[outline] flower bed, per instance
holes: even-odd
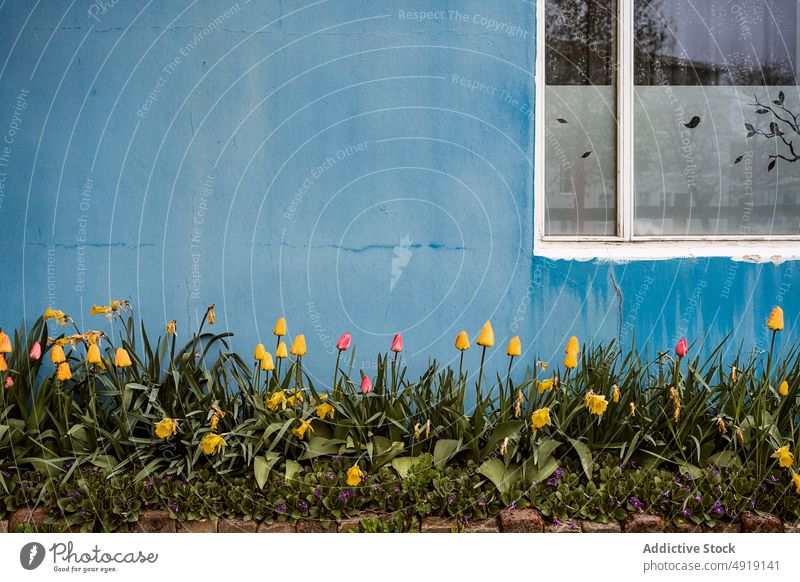
[[[773,339],[766,360],[738,355],[730,362],[722,362],[723,345],[701,357],[682,339],[673,352],[648,360],[633,348],[625,352],[613,343],[581,348],[577,338],[570,338],[560,367],[536,360],[521,364],[530,370],[521,380],[514,371],[523,354],[521,339],[513,337],[507,346],[508,372],[491,380],[484,373],[485,355],[496,343],[488,321],[476,339],[481,361],[473,374],[464,365],[472,347],[465,331],[455,338],[458,367],[431,366],[417,379],[409,379],[402,360],[403,338],[398,333],[387,354],[379,354],[373,376],[353,368],[350,333],[341,336],[329,387],[316,386],[303,370],[303,358],[311,357],[302,333],[287,346],[287,322],[282,318],[276,323],[274,352],[259,344],[248,358],[229,351],[227,332],[213,333],[216,315],[210,306],[198,330],[179,345],[177,321],[166,323],[166,333],[155,341],[135,325],[127,301],[92,307],[92,315],[105,315],[121,340],[114,345],[104,331],[80,331],[69,315],[51,308],[29,329],[0,337],[0,518],[17,528],[32,507],[44,526],[97,531],[133,531],[154,520],[169,531],[182,524],[243,523],[249,529],[335,529],[343,522],[378,531],[490,529],[499,515],[499,529],[513,531],[513,519],[541,531],[520,517],[526,508],[540,516],[541,530],[566,532],[619,527],[630,532],[649,529],[781,528],[800,519],[800,478],[794,470],[794,451],[800,437],[798,406],[800,360],[796,346],[782,346],[783,314],[777,307],[767,322]],[[382,518],[362,521],[374,511]]]

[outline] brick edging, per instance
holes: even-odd
[[[734,532],[755,533],[800,533],[800,524],[785,524],[779,517],[769,514],[761,515],[745,514],[736,522],[721,522],[713,527],[699,526],[689,522],[681,524],[666,524],[660,516],[641,513],[631,513],[621,522],[596,522],[585,520],[545,523],[542,514],[536,509],[504,510],[496,517],[459,523],[456,518],[431,516],[421,519],[420,529],[421,533],[447,533],[453,531],[464,531],[468,533],[701,533],[730,533]],[[162,510],[144,511],[132,529],[144,533],[346,533],[353,531],[363,532],[361,524],[363,520],[380,516],[369,511],[361,516],[333,521],[326,530],[321,521],[303,520],[294,525],[287,522],[258,522],[236,517],[189,521],[181,521],[173,518],[169,512]],[[0,533],[13,533],[19,525],[43,525],[46,518],[44,511],[39,508],[18,510],[7,519],[0,520]]]

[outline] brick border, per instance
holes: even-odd
[[[779,517],[769,514],[761,515],[743,514],[738,522],[722,522],[712,527],[700,526],[687,522],[680,524],[665,524],[660,516],[641,513],[631,513],[621,522],[596,522],[585,520],[577,520],[564,523],[545,523],[542,514],[536,509],[504,510],[496,517],[459,524],[455,518],[431,516],[422,518],[420,528],[421,533],[448,533],[454,531],[464,531],[468,533],[718,533],[800,533],[800,523],[783,523]],[[381,516],[372,512],[366,512],[361,516],[329,522],[329,527],[325,528],[322,521],[302,520],[295,525],[285,522],[258,522],[237,517],[189,521],[179,521],[163,510],[151,510],[141,513],[139,520],[131,527],[134,532],[149,533],[348,533],[363,532],[362,520]],[[42,508],[18,510],[7,519],[0,520],[0,533],[14,533],[19,526],[30,525],[35,527],[44,525],[47,517]]]

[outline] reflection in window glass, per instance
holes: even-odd
[[[800,233],[800,95],[797,85],[798,56],[798,4],[797,0],[635,0],[635,225],[635,235],[791,235]]]
[[[605,0],[547,0],[545,26],[545,114],[543,119],[545,136],[545,234],[553,236],[576,235],[616,236],[616,21],[616,2]]]

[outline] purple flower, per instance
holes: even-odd
[[[79,511],[79,515],[82,517],[84,517],[87,513],[87,511],[83,508],[82,507]]]
[[[180,510],[179,506],[176,504],[175,503],[171,503],[168,507],[172,512],[177,514]]]
[[[374,486],[373,487],[373,491],[376,493],[381,493],[382,491],[382,487],[381,489],[380,485],[376,485]]]
[[[285,505],[283,503],[279,502],[276,505],[276,510],[280,513],[286,513],[287,509]]]
[[[342,491],[338,496],[338,500],[341,502],[342,502],[346,501],[349,496],[348,495],[346,491]]]
[[[394,493],[398,494],[402,492],[402,487],[400,486],[395,486],[394,489]]]
[[[702,500],[701,496],[697,495],[694,498],[696,502],[700,502]]]
[[[469,519],[467,516],[459,516],[457,521],[460,524],[466,525],[468,523]]]
[[[279,479],[277,482],[277,486],[280,487],[284,486],[285,484],[285,480],[283,479]]]
[[[455,498],[454,494],[449,494],[448,497],[447,501],[448,505],[452,505],[454,503],[455,499]]]
[[[718,515],[722,515],[726,512],[725,511],[719,499],[711,506],[711,511],[717,514]]]
[[[76,460],[68,460],[63,464],[62,469],[65,471],[69,471],[74,464]],[[10,476],[10,473],[9,475],[6,476]]]
[[[486,500],[483,498],[479,498],[477,501],[478,508],[479,507],[484,507],[486,504]]]
[[[334,473],[329,471],[324,474],[325,478],[329,480],[333,480],[335,478],[335,474]]]
[[[714,476],[718,476],[720,473],[716,466],[714,466],[712,465],[710,469],[711,474]]]
[[[629,503],[636,509],[640,511],[644,510],[644,505],[637,497],[633,496],[631,496],[628,500]]]
[[[691,512],[688,508],[684,508],[682,511],[682,513],[683,515],[688,517],[691,516]]]
[[[570,528],[573,529],[579,529],[579,526],[574,523],[575,522],[569,521],[567,523]]]
[[[509,509],[515,510],[517,507],[517,503],[515,499],[511,504],[510,503]]]
[[[314,491],[314,496],[318,498],[322,497],[321,496],[321,490],[318,488],[317,487]]]
[[[560,478],[564,475],[564,471],[560,468],[556,468],[554,474],[556,478]]]
[[[309,506],[308,503],[302,501],[297,503],[297,509],[301,511],[305,511],[308,510]]]
[[[557,487],[559,483],[559,482],[558,478],[554,477],[552,477],[547,480],[547,485],[553,487]]]
[[[769,479],[771,483],[778,483],[779,481],[779,480],[775,475],[771,475]]]
[[[553,521],[553,525],[557,527],[562,525],[562,522],[556,518],[554,518]]]
[[[662,498],[666,499],[670,498],[670,492],[671,491],[667,490],[663,492],[661,496]]]

